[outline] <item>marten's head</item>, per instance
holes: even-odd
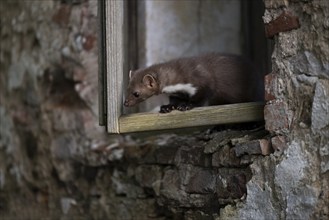
[[[126,98],[124,104],[124,106],[129,107],[131,107],[143,101],[156,94],[158,94],[159,88],[159,86],[156,79],[156,74],[147,70],[138,70],[136,71],[130,71],[129,76],[129,83],[128,88],[126,94]]]

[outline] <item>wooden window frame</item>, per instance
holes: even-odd
[[[99,63],[99,117],[100,125],[106,126],[108,133],[124,133],[171,129],[200,126],[260,121],[264,120],[263,111],[264,107],[264,103],[260,102],[245,103],[215,106],[203,107],[195,108],[186,112],[174,111],[166,114],[156,113],[145,113],[123,114],[123,99],[124,89],[126,86],[125,81],[127,77],[129,69],[128,46],[128,27],[127,1],[115,1],[99,0],[98,5],[100,26],[99,52],[100,50]]]

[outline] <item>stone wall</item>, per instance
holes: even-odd
[[[265,0],[266,11],[263,18],[267,37],[274,39],[275,46],[272,58],[272,72],[265,77],[266,102],[265,113],[266,128],[273,136],[271,140],[274,149],[284,150],[282,154],[274,154],[264,159],[256,160],[251,166],[253,177],[247,184],[247,200],[234,207],[228,206],[222,211],[222,216],[232,216],[241,219],[327,219],[329,214],[328,206],[329,202],[329,175],[328,171],[329,127],[329,37],[329,1],[303,1]]]
[[[265,0],[266,11],[264,17],[268,37],[274,38],[275,46],[272,58],[272,72],[266,76],[266,87],[265,126],[268,132],[259,125],[222,126],[206,130],[201,128],[189,134],[179,131],[158,134],[150,133],[117,136],[107,135],[97,123],[97,1],[88,0],[68,0],[24,1],[8,0],[0,2],[1,25],[0,46],[0,213],[1,219],[173,219],[327,219],[329,195],[328,177],[329,141],[329,38],[329,6],[327,1],[315,0]]]

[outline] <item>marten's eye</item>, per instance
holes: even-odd
[[[137,99],[140,95],[139,92],[134,92],[133,94]]]

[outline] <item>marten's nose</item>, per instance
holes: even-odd
[[[129,104],[128,100],[125,100],[124,105],[126,107],[130,106],[129,105]]]

